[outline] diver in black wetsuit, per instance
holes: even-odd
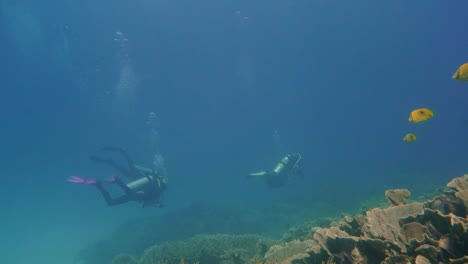
[[[280,162],[270,171],[262,171],[254,173],[249,174],[248,177],[263,177],[269,187],[276,188],[283,186],[288,178],[294,175],[301,174],[300,166],[301,156],[299,153],[292,153],[294,154],[289,154],[282,158]]]
[[[167,187],[167,179],[165,176],[156,174],[153,170],[135,165],[125,149],[118,147],[105,147],[104,150],[107,151],[117,152],[123,155],[128,164],[128,169],[120,165],[111,159],[102,158],[95,156],[91,156],[90,159],[96,162],[107,164],[114,168],[129,179],[134,180],[126,184],[119,177],[114,175],[112,179],[105,180],[105,182],[112,184],[117,184],[124,192],[124,194],[116,198],[112,198],[108,191],[105,189],[102,181],[93,179],[85,179],[76,176],[72,176],[67,180],[74,183],[79,183],[93,185],[100,191],[108,205],[113,206],[118,205],[132,201],[142,203],[143,207],[150,206],[162,207],[162,195]]]

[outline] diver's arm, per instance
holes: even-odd
[[[102,148],[107,151],[117,152],[121,154],[127,162],[129,170],[127,175],[126,173],[127,178],[131,179],[135,179],[139,177],[143,176],[136,168],[133,160],[128,153],[129,152],[125,149],[121,147],[115,147],[110,146]]]
[[[93,161],[95,162],[107,164],[115,169],[120,173],[128,178],[132,178],[131,175],[131,173],[126,169],[118,164],[114,161],[110,159],[107,159],[96,156],[90,156],[89,158]]]
[[[149,144],[151,149],[151,153],[152,155],[156,155],[160,154],[160,140],[159,133],[160,121],[158,116],[153,112],[148,113],[148,118],[146,123],[148,128],[148,132]]]
[[[144,174],[154,174],[154,170],[153,170],[149,168],[144,167],[139,165],[135,165],[135,169],[136,169],[143,173]]]

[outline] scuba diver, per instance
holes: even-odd
[[[165,176],[157,174],[154,170],[136,165],[133,162],[128,153],[125,149],[118,147],[106,147],[102,150],[120,153],[126,160],[128,164],[128,168],[123,167],[111,159],[107,159],[95,156],[90,156],[90,159],[96,162],[109,165],[131,180],[131,182],[125,183],[119,177],[115,175],[110,179],[103,180],[109,184],[117,184],[124,192],[124,194],[116,198],[112,198],[108,191],[105,189],[102,181],[94,179],[86,179],[76,176],[69,177],[68,181],[74,183],[81,184],[94,185],[100,192],[108,205],[109,206],[114,206],[133,201],[141,203],[143,207],[150,206],[163,207],[162,200],[162,195],[167,187],[167,179]]]
[[[292,153],[294,154],[289,154],[283,157],[279,163],[270,171],[262,171],[254,173],[249,174],[248,177],[261,177],[265,178],[266,182],[269,187],[276,188],[283,186],[288,178],[294,175],[302,174],[300,167],[300,162],[302,158],[299,153]]]
[[[163,207],[162,200],[162,194],[167,188],[167,170],[164,163],[164,158],[160,151],[159,140],[159,127],[160,123],[158,117],[154,112],[150,112],[146,124],[148,129],[150,150],[153,158],[152,163],[152,168],[147,168],[135,165],[132,159],[126,150],[120,147],[106,147],[102,150],[119,154],[125,159],[127,166],[122,166],[113,160],[96,156],[89,156],[92,161],[110,166],[122,175],[126,177],[131,182],[125,183],[116,175],[109,179],[103,181],[109,184],[117,184],[123,190],[124,194],[116,198],[112,198],[108,191],[105,189],[102,181],[94,179],[86,179],[76,176],[72,176],[67,180],[72,183],[81,184],[94,185],[100,192],[109,206],[112,206],[134,201],[142,203],[143,207],[150,206]]]

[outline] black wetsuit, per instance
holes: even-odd
[[[281,187],[284,185],[287,179],[288,178],[280,174],[278,174],[272,171],[267,174],[266,179],[267,185],[274,188]]]
[[[108,191],[103,187],[102,182],[98,181],[95,186],[96,186],[103,196],[108,206],[113,206],[118,205],[132,201],[142,203],[143,207],[148,206],[157,206],[162,207],[161,199],[164,186],[156,183],[156,180],[160,181],[159,179],[154,180],[151,178],[149,185],[144,187],[142,191],[134,191],[129,188],[123,181],[116,177],[115,182],[122,190],[126,193],[116,198],[112,198]]]
[[[160,207],[162,206],[161,201],[162,194],[165,188],[165,183],[163,183],[162,179],[156,175],[146,175],[136,167],[128,152],[124,149],[119,147],[106,147],[102,150],[120,153],[125,159],[128,165],[128,169],[118,164],[113,159],[107,159],[95,156],[90,156],[90,159],[96,162],[106,164],[112,167],[129,179],[132,180],[137,180],[147,176],[149,180],[147,187],[146,185],[141,190],[135,191],[129,188],[120,178],[116,178],[115,182],[124,192],[124,194],[116,198],[112,198],[108,191],[104,187],[101,181],[98,181],[95,185],[101,193],[109,206],[113,206],[118,205],[132,201],[139,202],[146,206],[155,205]]]

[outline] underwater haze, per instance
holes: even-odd
[[[314,215],[334,216],[357,211],[364,201],[380,197],[387,188],[409,188],[415,197],[439,188],[452,178],[468,172],[468,84],[451,79],[457,68],[468,61],[468,36],[466,28],[467,1],[421,1],[231,0],[113,0],[43,0],[0,0],[1,75],[0,116],[2,121],[0,163],[2,169],[0,186],[1,220],[0,263],[28,264],[32,263],[73,264],[81,250],[113,232],[121,224],[132,219],[158,216],[197,204],[211,204],[227,208],[274,208],[278,205],[298,206]],[[68,177],[74,175],[92,179],[107,179],[114,173],[111,168],[94,163],[87,158],[107,146],[124,146],[139,165],[152,166],[147,120],[152,111],[159,117],[158,133],[169,181],[163,208],[143,208],[135,202],[109,208],[95,188],[66,182]],[[268,188],[261,179],[246,179],[248,173],[271,169],[284,155],[297,152],[302,155],[302,177],[291,177],[282,188]],[[407,121],[412,110],[426,108],[435,112],[432,119],[417,124]],[[414,133],[418,139],[409,145],[402,140],[407,133]]]

